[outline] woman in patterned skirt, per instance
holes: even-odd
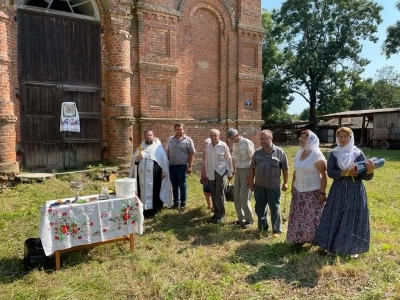
[[[336,142],[338,146],[331,152],[328,160],[327,169],[328,176],[334,180],[330,190],[324,210],[321,217],[320,224],[316,231],[314,243],[330,253],[340,255],[351,255],[356,258],[359,253],[363,253],[369,251],[370,239],[370,234],[369,215],[366,191],[364,186],[362,180],[371,180],[373,177],[374,163],[368,160],[366,163],[367,171],[360,174],[354,169],[354,163],[366,160],[365,156],[361,150],[354,146],[354,135],[350,128],[346,127],[341,127],[336,132]]]
[[[306,243],[313,243],[315,231],[318,226],[326,197],[327,176],[326,169],[326,160],[319,148],[319,138],[310,130],[301,131],[300,139],[300,149],[297,153],[294,160],[294,171],[292,183],[292,198],[291,202],[287,234],[286,238],[289,243],[299,245]]]

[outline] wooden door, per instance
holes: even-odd
[[[21,133],[21,145],[22,163],[24,168],[32,170],[50,170],[83,168],[88,165],[101,163],[102,133],[101,113],[102,105],[100,89],[80,86],[43,84],[39,83],[26,83],[22,85],[21,110],[21,128],[25,128]],[[80,120],[80,132],[60,132],[61,108],[62,102],[76,102]]]
[[[64,163],[65,169],[80,168],[91,164],[95,165],[101,163],[102,135],[101,109],[102,109],[101,93],[100,89],[76,86],[64,86],[63,87],[63,102],[69,102],[71,101],[76,103],[80,120],[80,132],[62,132],[62,139],[64,158]]]
[[[35,83],[27,83],[20,86],[21,96],[21,103],[20,103],[21,117],[21,154],[22,164],[25,169],[33,170],[50,170],[64,168],[63,157],[62,144],[60,132],[60,116],[54,113],[58,110],[61,111],[60,105],[62,93],[60,85]]]
[[[102,160],[102,131],[101,112],[102,108],[101,89],[101,55],[100,26],[99,22],[72,18],[62,15],[49,14],[42,12],[26,10],[18,10],[17,16],[18,24],[18,45],[20,94],[21,108],[20,112],[21,124],[21,143],[22,167],[31,170],[53,170],[79,168],[92,164],[99,164]],[[61,102],[76,102],[80,117],[81,129],[80,133],[72,132],[60,132]]]

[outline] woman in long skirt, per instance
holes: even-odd
[[[364,186],[362,180],[371,180],[373,177],[374,164],[371,160],[366,161],[367,172],[359,174],[354,167],[354,163],[366,160],[365,156],[361,150],[354,146],[354,135],[350,128],[346,127],[341,127],[336,132],[336,138],[337,146],[330,154],[327,165],[327,170],[328,176],[334,180],[330,190],[324,210],[321,217],[320,224],[316,231],[314,243],[328,252],[339,255],[352,255],[356,256],[369,250],[370,240],[370,233],[369,214],[366,191]]]
[[[327,175],[326,170],[326,160],[319,148],[319,139],[311,130],[304,130],[299,137],[300,143],[300,149],[297,153],[294,160],[294,173],[292,183],[292,195],[287,234],[286,238],[289,243],[299,245],[306,243],[312,243],[314,239],[314,235],[319,222],[326,198]]]

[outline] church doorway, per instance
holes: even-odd
[[[81,168],[91,164],[99,164],[102,160],[102,104],[101,81],[101,45],[99,15],[94,2],[78,0],[29,0],[17,11],[18,33],[18,68],[20,99],[21,146],[20,150],[22,167],[28,170],[61,170]],[[60,131],[61,107],[64,102],[75,102],[79,114],[80,132]]]

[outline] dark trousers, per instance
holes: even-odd
[[[214,215],[218,217],[219,218],[224,218],[225,216],[225,192],[227,185],[227,172],[226,172],[221,176],[219,173],[215,172],[215,180],[210,180],[208,181],[209,183],[211,195],[214,211]]]
[[[174,205],[179,205],[179,203],[181,207],[185,207],[186,206],[187,194],[187,185],[186,181],[187,173],[186,175],[187,165],[170,165],[169,167],[170,175],[170,179],[172,187]]]
[[[268,208],[269,207],[271,211],[271,221],[272,229],[273,233],[281,233],[281,226],[280,203],[280,197],[281,193],[280,189],[269,189],[255,185],[254,190],[255,202],[255,211],[257,215],[258,219],[258,228],[261,229],[268,230],[267,216]]]

